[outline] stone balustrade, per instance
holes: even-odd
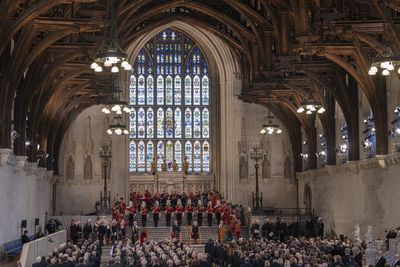
[[[214,176],[206,174],[190,175],[186,175],[181,172],[159,172],[154,175],[145,174],[141,175],[130,175],[130,187],[133,192],[138,192],[142,193],[147,190],[153,193],[166,191],[164,192],[170,193],[173,191],[178,193],[185,192],[185,193],[192,192],[205,192],[214,189]]]

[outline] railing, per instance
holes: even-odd
[[[263,208],[259,211],[255,210],[253,212],[254,215],[276,216],[309,216],[313,215],[311,209],[305,208]]]
[[[21,259],[20,259],[22,267],[31,267],[34,262],[36,257],[41,256],[48,255],[48,253],[52,251],[59,246],[67,241],[67,233],[66,229],[61,231],[57,232],[39,239],[34,240],[30,242],[24,244],[21,255]]]

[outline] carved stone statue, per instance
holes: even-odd
[[[151,172],[154,176],[155,175],[157,168],[157,163],[155,157],[154,157],[151,163]]]
[[[368,247],[368,245],[370,246],[372,245],[373,247],[374,243],[372,231],[372,226],[368,226],[366,236],[366,242]]]
[[[246,157],[243,155],[241,156],[240,157],[240,162],[239,169],[240,175],[240,179],[247,179],[248,175],[248,166]]]
[[[360,237],[360,227],[358,223],[357,223],[354,228],[353,237],[354,241],[359,244],[363,243],[362,242],[362,241]]]
[[[293,178],[293,166],[291,158],[289,155],[287,155],[284,162],[284,174],[285,178],[292,180]]]
[[[74,161],[72,155],[70,155],[67,162],[66,177],[66,179],[72,179],[70,180],[74,179],[74,170],[75,166]]]
[[[182,170],[184,174],[187,174],[188,173],[188,169],[189,165],[188,166],[187,158],[185,157],[182,163]]]
[[[89,155],[87,155],[85,159],[84,168],[84,179],[93,179],[92,172],[92,165],[91,156]]]
[[[246,119],[242,118],[241,139],[238,143],[239,161],[239,178],[242,179],[247,179],[248,177],[248,161],[246,137],[245,126],[245,120]]]
[[[172,164],[172,166],[173,172],[177,172],[179,167],[175,160],[174,160]]]
[[[167,172],[168,166],[166,162],[166,161],[165,159],[161,165],[161,171],[163,172]]]
[[[270,163],[269,154],[267,153],[265,153],[264,156],[262,163],[262,178],[264,179],[271,178],[270,175]]]

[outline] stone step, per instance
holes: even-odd
[[[198,253],[205,253],[205,245],[203,244],[194,244],[189,246],[192,248],[193,252],[194,251]]]
[[[171,227],[159,226],[161,227],[146,227],[147,232],[147,236],[148,240],[161,241],[172,238],[170,236]],[[209,227],[207,226],[202,226],[204,227],[200,227],[200,242],[203,243],[207,242],[210,238],[216,240],[218,236],[218,227],[216,226]],[[190,227],[185,226],[181,226],[181,240],[184,242],[189,243],[190,239]],[[131,236],[131,231],[129,228],[126,235]]]
[[[111,258],[110,254],[111,248],[111,246],[109,245],[104,245],[102,248],[102,253],[100,263],[100,267],[104,267],[109,266],[109,265]]]

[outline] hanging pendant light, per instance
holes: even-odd
[[[120,115],[115,115],[114,118],[115,123],[112,124],[108,127],[107,132],[110,135],[114,135],[112,134],[119,135],[125,135],[129,134],[127,127],[123,121],[123,117]]]
[[[97,52],[96,57],[93,63],[91,63],[90,68],[97,72],[102,72],[103,70],[102,65],[105,69],[109,69],[113,73],[117,73],[121,70],[125,70],[128,71],[132,69],[132,66],[128,63],[128,59],[127,54],[123,51],[118,42],[117,24],[114,9],[114,5],[113,0],[110,0],[111,19],[110,34],[108,37],[103,40],[99,49]]]
[[[382,76],[386,76],[390,75],[391,72],[397,70],[397,73],[400,74],[400,56],[392,56],[389,47],[386,47],[386,48],[382,56],[379,57],[372,63],[367,75],[374,76],[378,73],[381,73]],[[383,16],[382,43],[385,43],[386,23],[386,1],[384,0],[383,3]]]
[[[281,134],[282,132],[282,131],[278,124],[276,124],[272,121],[274,121],[274,117],[275,116],[271,115],[270,110],[272,106],[271,105],[271,90],[269,96],[269,97],[268,116],[267,116],[260,132],[260,134],[266,135],[266,134],[270,135],[275,134]]]
[[[114,93],[110,100],[106,102],[104,107],[101,109],[102,113],[109,114],[112,112],[116,112],[117,115],[121,115],[124,111],[124,113],[128,113],[132,112],[127,101],[120,100],[120,96],[119,94],[121,90],[119,87],[119,80],[114,78],[112,78],[111,93]]]

